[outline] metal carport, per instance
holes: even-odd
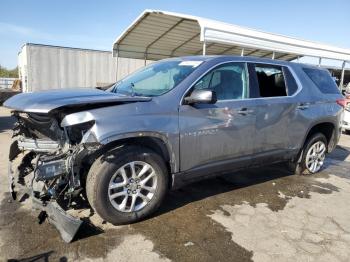
[[[116,40],[113,45],[113,56],[120,57],[134,58],[148,60],[157,60],[170,57],[193,55],[235,55],[263,57],[291,61],[303,56],[315,57],[319,57],[319,65],[323,58],[343,61],[343,73],[344,71],[346,62],[350,61],[350,50],[323,44],[265,32],[194,16],[164,11],[149,10],[145,10]]]

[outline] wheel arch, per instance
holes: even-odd
[[[317,133],[321,133],[326,137],[327,141],[327,151],[330,152],[335,146],[334,138],[335,134],[336,125],[333,122],[329,121],[321,121],[323,122],[318,122],[311,125],[307,132],[302,145],[303,147],[305,144],[311,136]]]
[[[161,156],[164,160],[167,166],[169,173],[174,173],[178,168],[175,151],[171,144],[165,136],[161,134],[152,132],[141,132],[137,133],[131,133],[123,134],[106,139],[101,142],[102,147],[94,153],[94,160],[106,152],[122,146],[130,145],[134,145],[143,146],[148,148],[154,151]]]

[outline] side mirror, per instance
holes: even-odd
[[[216,94],[214,91],[208,90],[194,90],[191,94],[190,96],[189,96],[184,99],[187,104],[215,104],[217,100]]]

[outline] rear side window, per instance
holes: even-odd
[[[260,97],[274,97],[287,96],[287,92],[286,87],[284,76],[281,66],[263,65],[255,64],[255,70],[257,77],[259,88],[260,93]]]
[[[309,68],[303,68],[303,70],[306,74],[313,82],[318,88],[322,93],[329,94],[339,94],[339,91],[337,86],[335,82],[331,77],[330,73],[328,71]]]

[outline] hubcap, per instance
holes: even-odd
[[[142,161],[134,161],[121,166],[112,177],[109,184],[108,195],[110,201],[114,208],[122,212],[132,212],[140,210],[148,204],[154,196],[157,186],[157,176],[155,171],[151,165]]]
[[[325,155],[326,151],[326,147],[325,143],[321,141],[318,141],[312,145],[309,149],[306,156],[306,166],[308,170],[312,173],[318,172],[320,170],[324,163]]]

